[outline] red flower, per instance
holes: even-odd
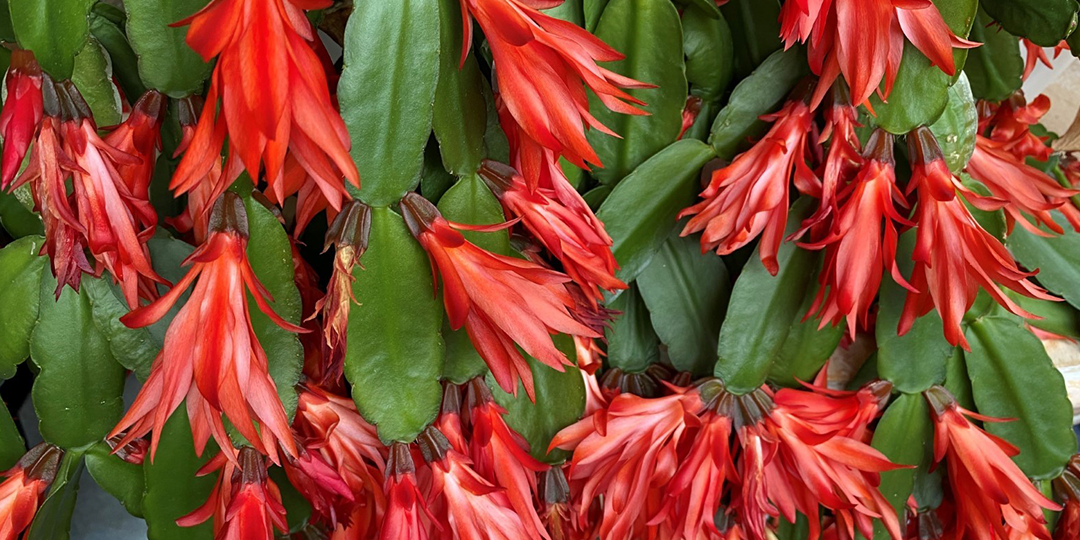
[[[724,256],[746,245],[762,234],[760,258],[768,271],[775,275],[778,270],[777,254],[787,221],[790,183],[793,175],[797,188],[810,189],[818,181],[806,163],[807,140],[811,132],[813,113],[802,99],[793,99],[778,112],[763,119],[776,121],[767,135],[750,150],[740,155],[728,166],[714,171],[709,185],[701,195],[704,200],[680,212],[679,217],[692,216],[682,232],[682,237],[704,230],[701,241],[703,251],[711,249]]]
[[[1041,62],[1046,68],[1053,69],[1054,67],[1044,48],[1026,39],[1021,37],[1020,42],[1024,48],[1026,53],[1026,63],[1022,79],[1026,81],[1035,68],[1037,63]],[[1054,60],[1064,51],[1069,49],[1067,41],[1063,40],[1054,48]]]
[[[162,351],[155,361],[150,375],[131,408],[109,436],[130,428],[124,442],[152,433],[151,460],[154,455],[161,431],[167,419],[185,398],[197,450],[200,455],[211,434],[231,459],[235,459],[221,416],[223,412],[242,436],[258,450],[277,462],[277,442],[294,458],[298,455],[276,387],[268,372],[267,358],[252,328],[246,291],[269,318],[284,329],[295,332],[304,330],[281,319],[268,304],[269,294],[259,282],[246,258],[247,218],[241,199],[229,192],[219,200],[212,215],[210,238],[186,259],[193,267],[178,284],[158,300],[121,318],[121,322],[132,328],[148,326],[162,318],[195,280],[199,278],[189,298],[170,324]]]
[[[344,174],[354,186],[359,187],[359,175],[349,153],[350,142],[346,128],[331,100],[324,66],[311,44],[319,39],[302,10],[326,8],[331,2],[320,0],[212,0],[205,8],[176,25],[190,24],[186,42],[207,61],[218,56],[204,107],[190,145],[175,173],[173,183],[181,194],[202,180],[220,158],[222,145],[228,137],[230,161],[238,157],[253,179],[259,177],[260,169],[265,166],[270,195],[279,201],[290,195],[285,191],[283,173],[286,153],[293,155],[311,176],[334,208],[339,208],[342,200],[348,197],[341,179]]]
[[[722,534],[716,527],[715,515],[722,506],[721,499],[725,491],[725,482],[739,483],[738,474],[730,450],[733,423],[731,418],[709,411],[702,416],[700,429],[695,435],[689,453],[681,459],[676,473],[667,486],[666,518],[675,530],[671,540],[695,540],[701,538],[715,538]],[[651,521],[656,522],[664,513]]]
[[[11,51],[10,64],[6,77],[7,98],[0,113],[0,133],[4,142],[2,154],[0,158],[0,189],[6,190],[16,175],[43,119],[42,73],[32,52],[20,49]]]
[[[238,465],[226,459],[226,453],[219,454],[198,473],[204,475],[215,470],[221,470],[218,481],[210,497],[204,505],[175,522],[182,527],[190,527],[200,524],[213,517],[215,540],[274,540],[274,528],[283,533],[289,530],[280,493],[275,483],[268,477],[266,459],[252,447],[244,447],[239,451]]]
[[[825,237],[819,241],[805,244],[808,249],[825,249],[824,267],[818,279],[820,285],[810,313],[817,312],[823,326],[829,322],[835,325],[846,319],[849,335],[853,340],[857,329],[867,329],[871,306],[878,293],[883,271],[888,270],[897,283],[910,288],[902,276],[895,259],[898,236],[895,224],[911,225],[898,211],[895,205],[906,206],[906,202],[896,183],[893,153],[893,137],[880,129],[875,131],[867,143],[865,163],[855,180],[840,196],[843,202]]]
[[[989,139],[995,143],[994,147],[1009,152],[1021,161],[1031,157],[1039,161],[1046,161],[1052,156],[1052,150],[1047,143],[1048,137],[1037,136],[1030,131],[1030,127],[1039,123],[1042,117],[1049,111],[1051,104],[1050,99],[1044,95],[1037,97],[1032,103],[1028,104],[1022,92],[1017,92],[1006,100],[997,104],[984,101],[978,102],[979,116],[979,133],[989,132]]]
[[[972,424],[966,417],[984,421],[1002,421],[997,419],[985,417],[959,407],[952,395],[942,387],[936,386],[925,392],[935,424],[934,459],[938,464],[945,458],[952,491],[956,494],[956,538],[1013,538],[1015,534],[1022,533],[1035,538],[1049,539],[1042,510],[1047,509],[1056,511],[1062,508],[1048,499],[1033,485],[1010,458],[1019,452],[1014,446]]]
[[[318,447],[312,444],[310,450],[302,449],[298,458],[288,457],[282,465],[289,481],[312,507],[311,521],[325,524],[334,528],[342,518],[346,519],[354,501],[352,491],[335,469],[328,465],[321,454],[317,453]]]
[[[418,487],[414,461],[407,445],[395,442],[391,447],[385,482],[385,491],[387,495],[388,505],[378,536],[378,540],[427,540],[429,536],[430,523],[434,522],[434,518],[428,510],[423,496]]]
[[[597,519],[578,519],[580,502],[575,499],[561,467],[551,467],[540,474],[538,484],[540,516],[552,540],[595,540],[600,535],[596,525]],[[586,511],[595,507],[591,505]]]
[[[854,105],[868,104],[869,97],[885,82],[882,98],[887,98],[899,69],[906,38],[936,66],[951,77],[956,71],[953,55],[953,48],[972,48],[979,45],[956,36],[948,26],[935,5],[931,1],[895,2],[888,0],[802,0],[784,3],[781,14],[781,35],[788,49],[798,42],[809,42],[809,58],[812,70],[821,77],[816,103],[837,77],[842,74],[850,87]]]
[[[1055,479],[1053,484],[1055,493],[1059,500],[1063,501],[1063,510],[1059,517],[1054,533],[1054,540],[1074,540],[1080,537],[1080,456],[1073,456],[1059,478]]]
[[[1001,201],[984,198],[964,187],[947,168],[939,147],[928,129],[920,128],[908,137],[913,171],[908,190],[918,189],[918,205],[916,209],[917,237],[913,258],[915,263],[910,282],[918,292],[909,292],[899,325],[899,333],[906,333],[917,319],[935,306],[942,319],[947,340],[952,344],[969,348],[960,323],[974,301],[980,287],[1012,313],[1026,317],[1033,317],[1001,291],[999,284],[1025,296],[1047,300],[1055,299],[1028,279],[1035,274],[1021,271],[1001,241],[983,229],[970,213],[964,201],[986,209],[1000,208]]]
[[[817,146],[824,146],[825,141],[830,144],[821,176],[820,194],[815,190],[808,193],[819,199],[819,209],[803,223],[802,227],[793,237],[800,237],[807,230],[839,212],[837,196],[848,180],[861,170],[864,162],[860,142],[855,130],[858,125],[858,111],[850,102],[850,95],[845,85],[835,83],[832,90],[833,100],[824,113],[825,124],[817,139]]]
[[[557,200],[557,194],[551,188],[539,187],[530,191],[522,178],[516,171],[496,162],[485,160],[479,172],[480,176],[498,197],[507,213],[512,216],[520,217],[527,230],[553,255],[561,262],[565,271],[581,288],[589,302],[595,307],[603,298],[600,288],[610,292],[626,288],[626,284],[614,276],[618,266],[611,251],[612,241],[603,228],[594,226],[595,216],[590,212],[586,214],[567,207]]]
[[[212,161],[204,175],[200,177],[191,177],[183,184],[177,183],[182,179],[174,175],[168,187],[178,194],[187,193],[187,204],[182,214],[173,218],[166,218],[166,222],[181,232],[193,231],[195,242],[201,244],[206,238],[210,212],[214,204],[235,180],[242,171],[242,166],[236,161],[231,161],[229,171],[223,171],[222,162],[219,158]],[[198,115],[204,105],[200,96],[192,96],[178,101],[178,117],[182,132],[182,139],[173,157],[180,155],[186,151],[194,137]]]
[[[551,368],[561,371],[569,361],[552,343],[550,334],[559,333],[588,337],[599,337],[598,333],[577,321],[572,314],[575,303],[564,284],[571,280],[565,274],[545,269],[531,262],[490,253],[465,240],[455,229],[492,230],[492,227],[469,227],[447,222],[432,204],[415,193],[409,193],[400,204],[409,229],[427,252],[433,267],[442,278],[444,302],[452,329],[464,326],[473,344],[490,369],[501,388],[516,395],[519,378],[531,399],[534,395],[531,370],[514,343],[519,345],[530,355]]]
[[[166,97],[155,90],[150,90],[137,100],[127,119],[104,138],[105,142],[117,150],[135,158],[134,162],[118,164],[117,171],[134,199],[148,202],[143,208],[150,213],[142,213],[139,217],[144,226],[148,227],[156,224],[156,214],[148,203],[149,199],[149,188],[155,166],[160,150],[160,130],[166,110],[165,103]]]
[[[471,14],[482,28],[490,46],[496,70],[500,95],[506,109],[533,145],[549,150],[583,169],[590,163],[603,166],[585,136],[584,126],[615,135],[590,114],[586,86],[610,109],[625,114],[646,114],[634,105],[644,104],[619,88],[647,88],[651,86],[617,74],[598,66],[597,62],[617,61],[625,57],[577,25],[543,14],[538,10],[559,5],[562,0],[461,0],[465,29],[462,54],[462,64],[468,53],[472,37]],[[538,177],[531,174],[536,168],[527,168],[522,171],[532,190],[537,186]],[[537,163],[552,160],[532,160]]]
[[[10,469],[0,474],[5,479],[0,485],[0,540],[16,540],[25,529],[29,527],[48,489],[55,478],[63,451],[57,447],[42,442],[30,450]]]

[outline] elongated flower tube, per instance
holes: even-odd
[[[972,48],[980,45],[956,36],[946,23],[937,7],[931,1],[896,2],[889,0],[799,0],[785,3],[781,13],[781,35],[787,49],[800,42],[808,43],[811,69],[821,77],[822,88],[827,88],[842,74],[851,89],[853,103],[857,105],[868,104],[868,100],[884,81],[883,99],[888,97],[898,72],[906,40],[910,42],[937,67],[950,76],[956,72],[952,49]],[[814,103],[819,101],[824,92],[820,88]]]
[[[955,498],[956,538],[1013,538],[1017,534],[1029,534],[1036,538],[1048,539],[1043,509],[1058,511],[1061,507],[1044,496],[1028,479],[1010,458],[1019,452],[1014,446],[972,424],[968,417],[986,422],[1003,421],[976,414],[959,406],[953,396],[944,387],[936,386],[923,393],[931,409],[935,426],[934,459],[937,464],[946,460],[949,479]]]
[[[774,122],[768,134],[748,151],[740,155],[729,165],[713,172],[709,185],[701,194],[702,201],[681,211],[678,217],[692,216],[682,231],[682,236],[703,232],[701,240],[702,250],[714,250],[720,255],[727,255],[751,242],[760,235],[760,258],[766,269],[774,276],[778,271],[777,255],[787,221],[789,200],[789,185],[793,179],[799,189],[812,189],[819,182],[806,163],[806,149],[811,130],[813,114],[803,98],[793,98],[780,111],[763,118]]]
[[[105,142],[112,147],[135,158],[135,162],[118,164],[117,170],[133,197],[141,201],[149,201],[149,188],[156,162],[161,149],[161,128],[166,112],[166,96],[155,90],[149,90],[135,103],[128,118],[105,137]],[[151,212],[139,216],[144,226],[156,225],[156,213]]]
[[[17,173],[29,148],[43,120],[42,72],[31,51],[18,49],[11,52],[10,64],[5,80],[7,96],[0,111],[0,134],[3,140],[3,149],[0,158],[0,189],[7,190]]]
[[[425,499],[418,486],[413,458],[408,446],[402,443],[393,443],[390,448],[390,455],[387,466],[385,486],[388,502],[387,509],[379,533],[378,540],[427,540],[434,518],[428,510]]]
[[[867,329],[871,306],[878,293],[883,271],[889,271],[896,282],[909,288],[896,263],[896,247],[898,239],[896,224],[911,225],[896,208],[906,206],[903,195],[896,185],[893,137],[879,128],[872,134],[866,145],[865,163],[850,187],[841,196],[841,206],[826,236],[819,241],[803,244],[810,249],[825,249],[824,267],[818,278],[820,287],[809,313],[816,312],[821,321],[821,326],[846,320],[849,335],[853,340],[858,329]]]
[[[283,174],[286,154],[294,156],[315,181],[335,209],[348,197],[342,176],[359,188],[359,174],[349,154],[350,142],[346,128],[331,99],[324,67],[312,45],[318,38],[303,10],[329,7],[329,1],[274,0],[211,0],[202,10],[174,25],[189,25],[186,41],[206,62],[217,57],[204,107],[189,146],[174,175],[171,186],[178,194],[188,192],[201,182],[220,158],[222,147],[228,138],[230,160],[239,159],[252,178],[259,178],[263,166],[273,199],[280,201],[289,195],[285,190]]]
[[[898,328],[901,335],[911,329],[916,318],[926,314],[935,306],[942,319],[946,338],[951,344],[969,348],[960,321],[972,305],[980,288],[986,291],[1001,305],[1018,316],[1034,317],[1001,291],[1000,285],[1028,297],[1049,300],[1056,300],[1028,279],[1035,274],[1020,270],[1012,256],[999,240],[982,228],[965,205],[965,201],[984,209],[999,209],[1003,201],[982,197],[963,186],[948,169],[936,140],[927,128],[921,128],[908,136],[913,173],[908,188],[917,190],[918,200],[914,220],[917,224],[917,236],[913,259],[915,263],[910,281],[916,292],[909,291]]]
[[[218,482],[206,503],[191,513],[177,520],[177,524],[183,527],[190,527],[203,523],[212,517],[215,540],[274,540],[274,529],[284,533],[290,530],[286,521],[286,514],[277,485],[268,477],[266,458],[253,448],[246,446],[239,450],[237,464],[225,458],[225,453],[219,454],[200,470],[200,476],[220,469]]]
[[[585,126],[615,135],[590,114],[585,87],[592,91],[605,106],[621,114],[646,114],[636,106],[644,104],[621,89],[651,87],[601,67],[596,63],[620,60],[625,57],[577,25],[544,14],[538,10],[560,5],[562,0],[461,0],[465,28],[462,52],[462,64],[471,46],[473,17],[479,23],[491,48],[501,98],[510,115],[532,142],[584,169],[590,164],[603,166],[585,136]],[[531,189],[536,187],[538,178],[531,175],[532,167],[522,171]]]
[[[121,318],[121,322],[132,328],[145,327],[161,319],[198,277],[189,298],[170,324],[162,351],[154,362],[150,375],[132,406],[112,431],[111,436],[126,430],[125,442],[152,432],[151,460],[154,456],[164,423],[185,398],[196,450],[200,455],[211,435],[231,460],[236,459],[221,417],[222,412],[250,444],[276,462],[278,443],[294,459],[298,454],[276,386],[269,374],[267,357],[252,328],[247,298],[248,292],[261,311],[280,327],[292,332],[305,331],[279,317],[268,304],[270,295],[258,280],[247,259],[247,216],[242,201],[235,194],[227,193],[216,204],[210,220],[211,236],[185,261],[193,267],[176,286],[158,300]]]
[[[58,471],[63,452],[60,448],[46,443],[41,443],[30,450],[10,469],[0,474],[5,480],[0,485],[0,540],[16,540],[29,527]]]
[[[827,140],[829,144],[824,167],[821,171],[821,186],[820,193],[813,192],[808,193],[819,200],[819,209],[804,222],[801,229],[793,236],[797,238],[816,225],[824,222],[829,217],[839,213],[838,196],[850,178],[860,171],[864,162],[860,141],[855,131],[858,126],[858,111],[850,102],[850,95],[845,85],[836,83],[831,90],[832,102],[824,113],[825,123],[821,132],[817,138],[817,144],[822,147]]]
[[[464,326],[472,342],[502,389],[516,394],[519,379],[530,398],[534,398],[533,380],[530,368],[515,345],[520,345],[525,352],[551,368],[561,371],[571,362],[553,344],[550,335],[556,333],[595,338],[601,335],[577,321],[572,314],[575,303],[565,285],[571,279],[564,274],[543,268],[534,263],[488,252],[467,241],[456,229],[490,230],[494,227],[475,227],[449,223],[428,200],[411,192],[401,202],[403,215],[410,230],[428,254],[434,272],[441,276],[444,302],[450,325],[455,330]]]

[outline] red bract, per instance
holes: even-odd
[[[186,42],[207,61],[218,57],[202,112],[190,144],[174,175],[172,185],[178,194],[187,192],[202,180],[220,158],[222,147],[228,137],[230,161],[238,158],[253,178],[258,178],[263,165],[272,196],[278,202],[291,195],[285,191],[283,173],[286,154],[292,154],[312,177],[334,208],[339,208],[342,200],[347,198],[342,175],[359,188],[359,174],[349,154],[350,142],[345,126],[331,100],[324,67],[311,43],[318,39],[303,10],[326,8],[331,2],[290,0],[212,0],[205,8],[176,25],[190,24]]]
[[[31,449],[10,469],[0,474],[5,480],[0,485],[0,540],[16,540],[25,529],[29,527],[47,491],[55,478],[63,452],[57,447],[43,443]]]
[[[731,418],[710,411],[701,416],[701,427],[695,435],[689,453],[679,461],[678,469],[668,485],[666,492],[667,497],[665,507],[652,523],[664,517],[672,529],[670,540],[693,540],[719,537],[722,533],[716,526],[715,516],[720,507],[726,482],[739,483],[738,473],[730,452],[731,437],[733,424]]]
[[[353,505],[354,499],[351,489],[337,472],[326,463],[322,455],[316,452],[318,447],[313,445],[310,451],[302,449],[298,458],[288,457],[282,465],[290,482],[312,507],[311,522],[322,523],[334,528],[343,518],[347,520],[349,511]]]
[[[797,237],[815,225],[823,222],[831,215],[838,213],[838,195],[848,179],[859,171],[864,161],[861,149],[861,144],[855,130],[858,125],[858,111],[850,102],[850,97],[845,85],[835,83],[832,90],[833,101],[825,112],[825,123],[817,142],[819,146],[829,141],[829,149],[821,175],[821,184],[820,193],[809,192],[819,199],[819,209],[803,223],[802,229],[795,235]]]
[[[496,70],[500,95],[509,113],[532,143],[560,155],[581,168],[588,169],[588,163],[603,166],[585,136],[585,126],[615,135],[590,114],[586,86],[610,109],[625,114],[646,114],[634,105],[644,105],[620,88],[646,88],[650,86],[599,67],[597,63],[624,59],[622,55],[579,26],[544,14],[537,10],[561,5],[562,0],[461,0],[465,29],[462,54],[463,64],[471,44],[472,28],[471,14],[481,26],[490,46]],[[537,187],[538,177],[531,174],[536,168],[522,169],[531,189]],[[535,164],[551,160],[534,159]]]
[[[825,249],[824,267],[818,279],[820,285],[810,313],[816,312],[823,326],[828,323],[837,324],[846,318],[849,335],[853,340],[857,330],[869,328],[870,309],[878,293],[883,271],[889,271],[896,282],[910,288],[902,276],[896,262],[897,229],[895,224],[911,225],[897,210],[896,205],[906,206],[906,202],[896,183],[893,153],[893,137],[882,130],[876,130],[867,143],[866,160],[859,174],[845,192],[840,194],[841,206],[825,237],[819,241],[805,244],[808,249]]]
[[[128,118],[105,137],[105,142],[112,147],[135,158],[135,162],[117,164],[117,169],[128,190],[136,200],[149,201],[149,188],[155,166],[160,150],[161,135],[160,130],[166,110],[166,97],[155,90],[149,90],[136,102]],[[144,226],[156,225],[156,213],[146,213],[140,216]],[[152,210],[147,204],[147,209]]]
[[[130,428],[124,440],[132,440],[153,431],[152,460],[165,422],[185,398],[197,453],[201,454],[211,434],[230,459],[236,459],[221,417],[223,412],[238,432],[258,450],[277,462],[276,448],[279,443],[293,458],[298,456],[285,412],[268,371],[267,357],[252,328],[247,298],[249,293],[259,307],[275,324],[291,332],[303,332],[301,328],[282,320],[267,303],[270,295],[258,280],[247,259],[247,218],[243,203],[238,196],[228,193],[219,200],[211,215],[211,237],[185,260],[192,268],[176,286],[160,299],[121,318],[121,322],[132,328],[145,327],[161,319],[195,280],[199,278],[189,298],[170,324],[162,351],[154,363],[150,375],[131,408],[112,431],[111,436]]]
[[[1043,509],[1060,510],[1060,506],[1047,499],[1027,478],[1010,458],[1019,452],[1015,447],[1003,440],[984,431],[970,422],[967,417],[990,422],[1001,420],[978,415],[959,406],[951,394],[939,385],[925,392],[935,424],[934,451],[935,462],[947,461],[947,469],[952,492],[956,494],[956,536],[957,540],[1013,537],[1050,539],[1043,515]]]
[[[918,189],[918,203],[914,220],[918,226],[911,283],[917,292],[908,293],[898,330],[902,334],[911,329],[915,319],[935,307],[942,319],[946,338],[950,343],[968,348],[961,322],[966,312],[974,302],[980,287],[1011,312],[1020,316],[1033,317],[1000,290],[998,284],[1028,297],[1050,300],[1055,299],[1029,280],[1034,274],[1020,270],[1012,256],[999,240],[981,227],[965,204],[965,200],[984,209],[998,209],[1003,202],[982,197],[964,187],[949,171],[933,135],[925,127],[908,136],[913,172],[908,189]]]
[[[176,523],[183,527],[191,527],[200,524],[213,517],[215,540],[271,540],[275,539],[274,528],[283,533],[289,530],[280,493],[275,483],[268,477],[266,459],[252,447],[244,447],[239,452],[238,465],[225,458],[225,453],[219,454],[200,471],[201,476],[220,469],[219,478],[214,490],[205,504],[191,513],[178,519]]]
[[[6,77],[6,85],[7,97],[0,112],[0,134],[4,143],[0,165],[0,189],[6,190],[14,178],[41,124],[43,116],[42,73],[31,51],[21,50],[11,51],[10,64]]]
[[[492,231],[492,227],[453,226],[441,216],[435,206],[415,193],[409,193],[400,204],[409,229],[427,252],[437,276],[441,276],[444,301],[450,325],[455,330],[464,326],[474,346],[486,363],[501,388],[516,395],[519,378],[531,399],[534,395],[532,373],[515,343],[533,357],[551,368],[562,371],[569,361],[553,344],[550,335],[557,332],[586,337],[599,337],[598,333],[577,321],[572,314],[575,303],[565,284],[571,279],[564,274],[543,268],[531,262],[490,253],[469,242],[454,228]]]
[[[596,227],[596,218],[591,212],[583,213],[572,209],[560,203],[554,190],[542,187],[530,191],[522,178],[516,171],[496,162],[486,160],[479,171],[480,176],[499,198],[508,214],[519,218],[532,235],[556,258],[561,262],[565,271],[581,288],[589,302],[594,307],[603,300],[600,288],[610,292],[627,288],[626,284],[614,276],[618,266],[611,250],[612,240],[604,231],[602,226]]]
[[[889,0],[804,0],[785,2],[781,14],[781,35],[788,49],[799,42],[808,43],[811,69],[822,78],[815,104],[841,73],[851,89],[853,103],[869,105],[868,100],[884,81],[883,99],[888,97],[899,69],[906,38],[936,66],[951,77],[956,71],[953,55],[953,48],[971,48],[979,45],[956,36],[946,23],[935,5],[927,0],[900,2]]]
[[[418,487],[414,461],[407,445],[395,443],[391,446],[384,489],[387,496],[387,508],[378,537],[379,540],[428,540],[430,524],[435,520],[426,507],[424,498]]]
[[[767,135],[750,150],[740,155],[728,166],[714,171],[708,187],[700,195],[704,200],[680,212],[679,217],[693,216],[682,231],[682,236],[704,231],[701,239],[702,251],[714,250],[720,255],[726,255],[746,245],[762,234],[760,258],[768,271],[774,275],[778,272],[777,254],[787,222],[789,199],[789,186],[793,176],[797,188],[810,189],[818,182],[806,162],[806,149],[811,130],[813,115],[803,99],[792,99],[779,112],[762,118],[775,122]]]

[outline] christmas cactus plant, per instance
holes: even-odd
[[[1066,385],[1047,354],[1047,342],[1080,339],[1080,159],[1040,124],[1050,100],[1020,91],[1037,64],[1080,47],[1075,0],[0,0],[0,61],[7,66],[0,125],[0,375],[5,406],[0,426],[0,539],[68,539],[83,471],[145,524],[149,539],[510,540],[1080,539],[1080,465]]]

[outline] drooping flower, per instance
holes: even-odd
[[[1020,37],[1020,43],[1024,48],[1026,61],[1022,78],[1025,82],[1028,79],[1038,63],[1042,63],[1046,68],[1051,69],[1055,68],[1050,58],[1047,54],[1045,48],[1032,42],[1026,38]],[[1069,44],[1064,40],[1054,47],[1054,54],[1053,58],[1056,59],[1064,51],[1069,50]]]
[[[550,335],[556,332],[586,337],[600,337],[597,333],[576,320],[571,312],[575,304],[565,285],[571,279],[564,274],[543,268],[531,262],[490,253],[469,242],[455,229],[492,230],[492,227],[475,227],[449,223],[429,201],[412,192],[402,199],[401,206],[406,224],[428,254],[434,270],[441,276],[444,301],[450,325],[454,330],[464,326],[473,344],[490,369],[500,387],[516,394],[519,378],[531,398],[534,394],[531,370],[514,344],[520,345],[529,355],[550,367],[560,371],[570,362],[553,344]]]
[[[556,258],[561,262],[566,273],[579,285],[591,304],[595,305],[602,300],[601,288],[610,292],[627,288],[626,284],[614,276],[618,266],[611,250],[612,240],[602,229],[598,230],[585,215],[561,204],[553,190],[545,187],[538,187],[530,192],[523,179],[515,170],[490,160],[485,160],[479,171],[480,176],[496,195],[509,215],[520,218],[527,230]]]
[[[104,138],[105,142],[117,150],[135,158],[134,162],[118,164],[117,171],[134,199],[141,201],[149,201],[149,188],[155,166],[161,147],[161,127],[166,111],[166,97],[156,90],[149,90],[135,103],[127,119]],[[138,216],[143,225],[148,227],[156,224],[156,213],[142,213]],[[147,205],[148,210],[153,210]]]
[[[427,504],[444,509],[442,528],[453,540],[538,540],[540,536],[531,531],[514,509],[505,491],[493,485],[474,471],[467,457],[451,447],[449,442],[435,427],[429,427],[417,438],[417,443],[431,471],[431,486]]]
[[[1000,304],[1015,315],[1033,317],[1001,291],[999,284],[1028,297],[1050,300],[1055,299],[1029,280],[1034,274],[1020,270],[1012,256],[998,239],[982,228],[965,205],[965,201],[984,209],[1000,208],[1002,201],[982,197],[967,188],[949,171],[936,140],[927,128],[920,128],[908,137],[913,172],[908,190],[917,189],[918,201],[914,220],[917,224],[917,236],[913,259],[915,264],[910,281],[916,292],[909,292],[899,324],[899,332],[903,334],[910,330],[916,318],[924,315],[935,306],[942,319],[946,338],[950,343],[968,348],[961,322],[964,315],[974,302],[979,289],[985,290]]]
[[[27,50],[18,49],[11,52],[10,63],[5,80],[7,96],[0,112],[0,135],[3,141],[3,150],[0,159],[0,189],[6,190],[14,179],[32,142],[35,137],[43,119],[42,73],[32,52]]]
[[[956,71],[953,55],[953,48],[973,48],[979,44],[960,38],[950,29],[936,6],[931,1],[897,2],[890,0],[799,0],[785,3],[781,12],[781,35],[787,49],[800,42],[808,44],[811,69],[821,78],[821,85],[814,100],[816,104],[838,76],[842,75],[851,89],[852,102],[857,105],[867,104],[870,97],[884,81],[883,98],[888,98],[898,72],[906,40],[910,42],[937,67],[952,77]]]
[[[820,194],[815,191],[808,193],[819,200],[819,209],[804,222],[801,229],[793,237],[800,237],[806,231],[823,222],[829,217],[838,213],[838,195],[848,180],[861,170],[864,160],[859,139],[855,131],[858,124],[858,110],[850,103],[850,96],[846,85],[835,83],[831,91],[833,98],[824,114],[825,123],[817,139],[817,144],[822,147],[827,140],[829,144],[828,151],[821,174],[821,183]]]
[[[170,189],[175,190],[177,194],[187,193],[186,207],[180,215],[164,220],[182,233],[192,232],[195,242],[200,244],[206,239],[210,213],[214,204],[242,171],[242,166],[236,161],[231,162],[229,170],[224,170],[221,158],[211,161],[210,166],[202,177],[190,177],[186,184],[178,184],[176,175],[170,182]],[[183,136],[173,157],[179,156],[184,153],[194,139],[198,118],[203,106],[203,99],[199,96],[190,96],[177,101],[178,118]]]
[[[889,271],[896,282],[909,288],[896,263],[896,247],[898,239],[896,224],[911,225],[896,208],[906,206],[906,202],[896,183],[892,136],[879,129],[872,134],[866,145],[865,163],[852,184],[840,195],[841,205],[825,237],[818,241],[804,244],[808,249],[825,249],[824,267],[818,278],[819,284],[818,292],[810,311],[820,317],[822,326],[846,320],[849,335],[853,340],[857,330],[867,328],[871,306],[878,293],[883,271]]]
[[[572,492],[562,468],[552,467],[540,474],[538,482],[539,515],[552,540],[595,540],[599,534],[597,520],[590,515],[583,519],[579,518],[580,501],[575,501]]]
[[[10,469],[0,474],[5,479],[0,485],[0,540],[17,540],[25,529],[29,527],[58,471],[63,451],[59,448],[46,443],[41,443],[30,450]]]
[[[342,176],[359,188],[359,174],[349,154],[350,142],[346,128],[331,99],[323,65],[312,45],[318,38],[302,10],[326,8],[331,2],[292,0],[212,0],[205,8],[175,25],[189,25],[186,42],[208,62],[217,57],[204,107],[189,146],[174,175],[173,186],[178,194],[186,192],[202,181],[220,158],[222,147],[228,139],[230,161],[239,159],[253,178],[258,178],[264,166],[271,196],[279,202],[291,194],[285,191],[283,172],[287,153],[296,158],[336,209],[347,196]]]
[[[290,482],[311,506],[312,511],[311,522],[322,523],[332,528],[336,526],[341,519],[347,519],[354,501],[352,491],[335,469],[329,466],[321,454],[316,452],[317,448],[313,446],[311,451],[301,448],[298,458],[286,457],[283,467]]]
[[[285,321],[268,305],[270,295],[258,280],[247,259],[247,218],[243,203],[236,194],[226,193],[215,205],[210,221],[211,236],[185,261],[193,267],[176,286],[155,302],[121,317],[121,322],[132,328],[149,326],[163,317],[198,277],[189,298],[170,324],[162,351],[154,363],[149,377],[132,406],[109,436],[128,430],[125,440],[132,440],[152,431],[151,460],[154,455],[164,423],[185,398],[197,453],[201,454],[211,435],[232,460],[232,446],[221,417],[222,413],[248,442],[276,462],[278,443],[292,458],[298,455],[285,412],[268,371],[268,359],[252,328],[247,298],[249,292],[261,311],[280,327],[293,332],[303,332],[301,328]]]
[[[1063,509],[1058,519],[1054,533],[1054,540],[1073,540],[1080,537],[1080,456],[1073,456],[1062,473],[1053,483],[1054,492],[1058,500],[1062,501]]]
[[[238,459],[236,463],[226,458],[226,453],[219,454],[200,470],[199,475],[205,475],[217,470],[221,471],[213,492],[203,506],[177,520],[177,524],[183,527],[190,527],[203,523],[212,517],[215,540],[274,540],[274,529],[284,533],[290,530],[286,521],[286,514],[277,485],[268,477],[266,458],[254,448],[245,446],[238,453]]]
[[[1030,157],[1040,161],[1048,161],[1053,151],[1047,143],[1048,137],[1038,136],[1031,132],[1031,126],[1038,124],[1051,107],[1051,101],[1047,96],[1041,95],[1028,104],[1022,91],[1018,91],[1004,101],[997,103],[979,101],[977,105],[979,117],[979,132],[994,142],[994,147],[1008,152],[1020,160]]]
[[[704,101],[699,97],[691,95],[687,99],[682,115],[682,124],[678,139],[682,139],[690,128],[694,125],[701,111]]]
[[[683,237],[702,231],[702,250],[714,250],[720,255],[726,255],[746,245],[761,235],[760,258],[768,271],[774,275],[778,272],[777,254],[786,225],[789,201],[789,185],[793,179],[799,189],[809,189],[818,182],[806,162],[806,151],[813,115],[803,98],[793,98],[780,111],[763,119],[775,121],[768,134],[750,150],[740,155],[728,166],[714,171],[709,185],[700,195],[704,200],[680,212],[679,218],[692,216],[681,233]]]
[[[387,509],[378,534],[378,540],[428,540],[429,532],[434,518],[428,510],[425,499],[418,486],[413,458],[407,445],[400,443],[393,443],[390,448],[390,455],[387,465],[384,491],[387,496]]]
[[[1014,538],[1013,534],[1025,534],[1027,538],[1051,538],[1046,529],[1043,509],[1058,511],[1061,507],[1045,497],[1028,479],[1011,458],[1018,453],[1018,449],[1005,441],[984,431],[969,421],[968,417],[987,422],[1002,421],[976,414],[959,406],[953,396],[943,387],[935,386],[924,393],[935,424],[934,459],[936,463],[946,460],[950,485],[955,497],[956,538]]]

